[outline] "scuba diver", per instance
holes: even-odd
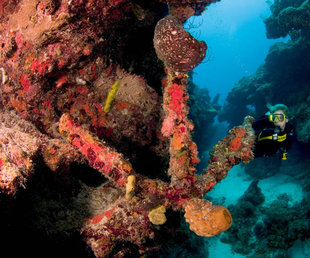
[[[269,110],[265,115],[256,121],[252,125],[256,135],[256,139],[254,152],[254,156],[257,157],[271,156],[279,152],[283,161],[287,159],[287,152],[291,145],[291,142],[294,135],[294,128],[289,122],[288,107],[283,104],[277,104],[275,105],[266,105]]]

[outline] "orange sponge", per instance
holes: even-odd
[[[232,218],[230,212],[226,208],[222,206],[214,205],[206,200],[202,199],[192,199],[187,202],[185,209],[185,215],[186,220],[190,225],[190,229],[200,236],[208,237],[216,235],[228,229],[232,224]]]

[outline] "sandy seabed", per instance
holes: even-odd
[[[214,190],[208,193],[207,198],[211,197],[214,204],[218,203],[227,207],[231,204],[235,204],[247,189],[253,180],[249,175],[245,174],[244,169],[240,164],[229,171],[227,177],[215,186]],[[302,188],[295,179],[287,175],[279,174],[259,181],[258,185],[265,197],[265,201],[262,205],[266,206],[276,200],[279,195],[286,193],[290,198],[289,204],[293,205],[295,202],[299,202],[302,200],[303,196]],[[243,255],[232,252],[230,244],[222,243],[220,240],[220,235],[207,240],[209,245],[208,252],[209,250],[209,257],[214,258],[230,258],[248,257]],[[297,240],[293,247],[288,250],[288,254],[293,258],[310,258],[310,240],[304,242]]]

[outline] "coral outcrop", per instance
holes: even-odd
[[[287,256],[289,252],[289,248],[293,246],[295,241],[299,239],[303,241],[309,238],[309,224],[306,213],[310,211],[308,202],[305,198],[300,202],[296,202],[292,204],[294,200],[286,194],[279,195],[276,200],[268,204],[264,204],[265,198],[258,184],[258,180],[254,180],[244,194],[240,198],[236,204],[229,206],[234,220],[233,227],[222,235],[221,241],[231,244],[233,251],[250,257]]]
[[[160,247],[162,243],[157,236],[159,229],[167,223],[169,210],[184,212],[193,229],[202,226],[204,236],[217,234],[228,228],[231,222],[228,211],[203,200],[203,196],[224,178],[232,167],[241,162],[247,163],[253,156],[252,150],[254,135],[251,125],[253,118],[247,117],[242,126],[234,127],[227,136],[214,147],[209,165],[202,175],[197,175],[195,165],[199,162],[197,147],[191,136],[194,126],[188,118],[187,72],[199,64],[205,56],[206,44],[196,40],[184,31],[182,23],[191,15],[200,14],[212,1],[203,0],[169,1],[95,1],[83,0],[75,1],[24,0],[20,1],[2,1],[0,5],[0,68],[1,76],[0,99],[0,187],[2,194],[19,198],[26,193],[37,202],[26,201],[40,218],[31,222],[44,236],[59,236],[60,232],[67,234],[80,234],[97,258],[112,255],[121,257],[136,251],[140,254]],[[27,192],[27,186],[36,175],[38,171],[44,174],[54,173],[47,181],[48,200]],[[207,203],[203,216],[212,219],[201,222],[191,205],[197,202]],[[133,42],[143,42],[141,49],[133,46]],[[164,18],[169,3],[172,14]],[[162,162],[152,162],[155,156]],[[156,57],[155,49],[164,66]],[[28,206],[19,213],[25,214]],[[136,64],[143,59],[143,65]],[[165,71],[168,77],[163,79]]]
[[[257,222],[260,208],[264,202],[265,198],[258,186],[258,180],[254,180],[245,192],[240,198],[235,205],[229,206],[232,215],[234,219],[234,222],[230,231],[221,238],[221,241],[228,243],[231,243],[233,251],[246,255],[250,255],[255,246],[254,242],[254,234],[252,233],[253,227]]]
[[[284,37],[288,34],[294,37],[294,33],[298,30],[300,30],[304,33],[309,33],[310,26],[309,19],[310,2],[308,0],[286,1],[276,0],[270,7],[272,15],[264,21],[266,25],[267,33],[267,38],[275,38]]]

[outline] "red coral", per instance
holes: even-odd
[[[242,137],[238,137],[234,138],[231,142],[230,149],[231,152],[233,152],[239,149],[242,145],[241,141],[242,139]]]
[[[182,111],[185,105],[185,103],[188,98],[188,96],[184,97],[184,90],[182,86],[183,85],[173,84],[168,88],[167,92],[170,96],[171,98],[169,102],[169,108],[177,113],[178,117],[182,115]]]
[[[20,116],[27,117],[32,123],[23,120],[19,117],[0,112],[0,187],[2,191],[11,194],[23,187],[33,170],[33,156],[40,153],[48,166],[55,171],[67,166],[73,162],[88,162],[89,166],[99,171],[111,181],[101,187],[108,190],[94,200],[88,199],[89,211],[81,232],[98,257],[108,256],[116,241],[127,241],[137,245],[141,253],[146,252],[145,239],[152,239],[157,231],[148,217],[149,212],[159,206],[184,211],[187,202],[196,198],[200,199],[219,181],[224,178],[231,167],[241,161],[248,161],[251,157],[251,137],[249,128],[245,129],[246,134],[235,133],[225,138],[214,150],[214,157],[204,175],[199,176],[195,175],[195,164],[199,163],[197,147],[191,136],[193,125],[188,118],[186,75],[182,73],[176,74],[175,71],[186,72],[199,64],[204,57],[207,44],[195,40],[184,30],[182,25],[177,19],[170,16],[160,21],[156,27],[154,42],[157,53],[166,66],[169,79],[164,83],[163,107],[165,114],[162,131],[166,139],[155,129],[158,125],[160,110],[160,97],[148,86],[143,78],[126,72],[110,62],[121,57],[116,55],[123,46],[124,42],[117,42],[117,31],[124,31],[121,23],[136,21],[136,16],[132,14],[133,4],[126,0],[97,1],[77,0],[69,3],[65,1],[42,1],[34,9],[31,1],[13,1],[10,15],[22,14],[28,7],[34,13],[25,17],[28,26],[19,25],[11,28],[13,24],[2,20],[0,38],[4,46],[1,52],[1,63],[11,77],[0,91],[3,101],[0,106],[10,109],[15,108]],[[150,145],[156,135],[154,142],[159,142],[157,148],[159,153],[168,156],[166,144],[169,140],[170,167],[168,173],[172,176],[169,183],[156,179],[150,179],[135,173],[129,161],[116,148],[124,148],[122,142],[124,138],[140,145]],[[210,1],[197,1],[184,0],[168,2],[185,8],[181,15],[187,17]],[[120,89],[110,112],[106,114],[103,109],[107,94],[115,80],[120,80]],[[229,146],[236,138],[241,145],[233,154],[229,150]],[[132,199],[126,199],[126,192],[131,185]],[[134,177],[133,184],[128,186],[129,177]],[[85,189],[87,197],[94,189]],[[150,14],[150,21],[158,16]],[[99,47],[104,50],[91,52]],[[102,137],[110,138],[105,142]],[[83,197],[77,196],[79,202]],[[103,204],[104,196],[108,196]],[[127,39],[128,33],[122,38]],[[112,35],[103,38],[102,35]]]
[[[165,118],[163,124],[162,131],[164,135],[170,137],[170,167],[168,172],[172,177],[171,179],[174,184],[179,184],[178,180],[185,180],[190,175],[194,174],[195,170],[194,164],[199,161],[197,147],[192,141],[190,133],[193,127],[189,120],[187,119],[188,109],[186,102],[188,98],[186,91],[186,77],[169,74],[169,76],[173,79],[170,85],[168,84],[164,89],[164,104]]]
[[[39,60],[34,60],[32,63],[31,68],[31,72],[34,73],[35,73],[37,70],[39,74],[42,75],[48,70],[48,68],[51,64],[51,62],[50,61],[46,61],[42,62]]]
[[[104,146],[104,142],[97,141],[96,137],[91,134],[86,130],[76,125],[72,119],[68,114],[64,114],[61,119],[59,127],[62,134],[66,134],[68,138],[72,145],[76,147],[86,156],[89,161],[91,166],[94,166],[108,178],[113,181],[121,187],[124,187],[127,181],[128,176],[133,173],[130,163],[125,160],[123,156],[108,146]],[[98,166],[99,162],[103,165]]]
[[[91,223],[95,224],[99,223],[105,216],[108,219],[112,218],[113,211],[116,209],[113,209],[115,208],[111,209],[102,213],[91,218]]]
[[[230,147],[230,151],[233,152],[239,149],[242,145],[242,138],[245,136],[246,132],[243,128],[237,128],[233,130],[232,129],[232,133],[236,135],[236,137],[231,140]]]
[[[88,160],[90,165],[101,172],[119,188],[117,202],[111,203],[109,209],[104,209],[90,217],[84,225],[81,231],[97,256],[102,256],[109,253],[111,245],[118,240],[124,240],[136,244],[141,251],[145,250],[144,243],[145,239],[154,237],[154,228],[150,222],[147,215],[151,210],[159,205],[183,210],[187,202],[194,198],[202,198],[206,191],[210,190],[223,176],[223,170],[226,174],[233,164],[224,166],[224,159],[229,158],[230,153],[223,151],[234,135],[225,138],[214,150],[222,163],[223,167],[217,166],[212,162],[204,175],[198,177],[194,175],[194,169],[188,160],[192,160],[197,154],[197,147],[192,141],[189,134],[191,127],[186,123],[186,117],[183,118],[181,127],[175,127],[174,134],[180,134],[184,141],[180,143],[182,148],[189,148],[185,152],[171,146],[171,162],[172,169],[176,168],[182,170],[184,174],[180,175],[178,171],[172,170],[172,178],[170,185],[159,180],[149,179],[135,174],[129,162],[124,159],[122,155],[118,153],[84,128],[74,123],[73,119],[66,114],[61,119],[59,127],[62,134],[66,135],[70,143],[81,151]],[[59,163],[58,154],[62,154],[66,157],[73,151],[62,143],[49,145],[44,139],[44,156],[47,163],[52,167]],[[24,183],[24,181],[14,181],[7,182],[8,176],[1,170],[5,162],[1,157],[0,176],[1,174],[0,188],[10,193],[17,190],[16,182]],[[137,179],[135,193],[132,201],[125,200],[124,193],[125,186],[129,175],[135,175]],[[242,139],[243,153],[250,152],[249,137],[251,137],[248,125],[246,133]],[[31,165],[25,158],[20,161],[15,159],[18,167]],[[33,131],[28,138],[33,140],[35,135],[42,136],[39,132]],[[10,117],[2,117],[7,125],[13,124]],[[239,152],[235,151],[236,164],[243,159],[238,157]],[[98,248],[103,240],[107,245]],[[17,173],[15,178],[24,179]],[[68,151],[58,148],[63,145]],[[79,160],[76,155],[73,160]],[[27,125],[28,132],[31,125]],[[40,148],[40,141],[37,147]]]
[[[27,74],[22,74],[20,77],[20,82],[25,92],[28,92],[29,88],[30,90],[31,84],[31,83]]]

